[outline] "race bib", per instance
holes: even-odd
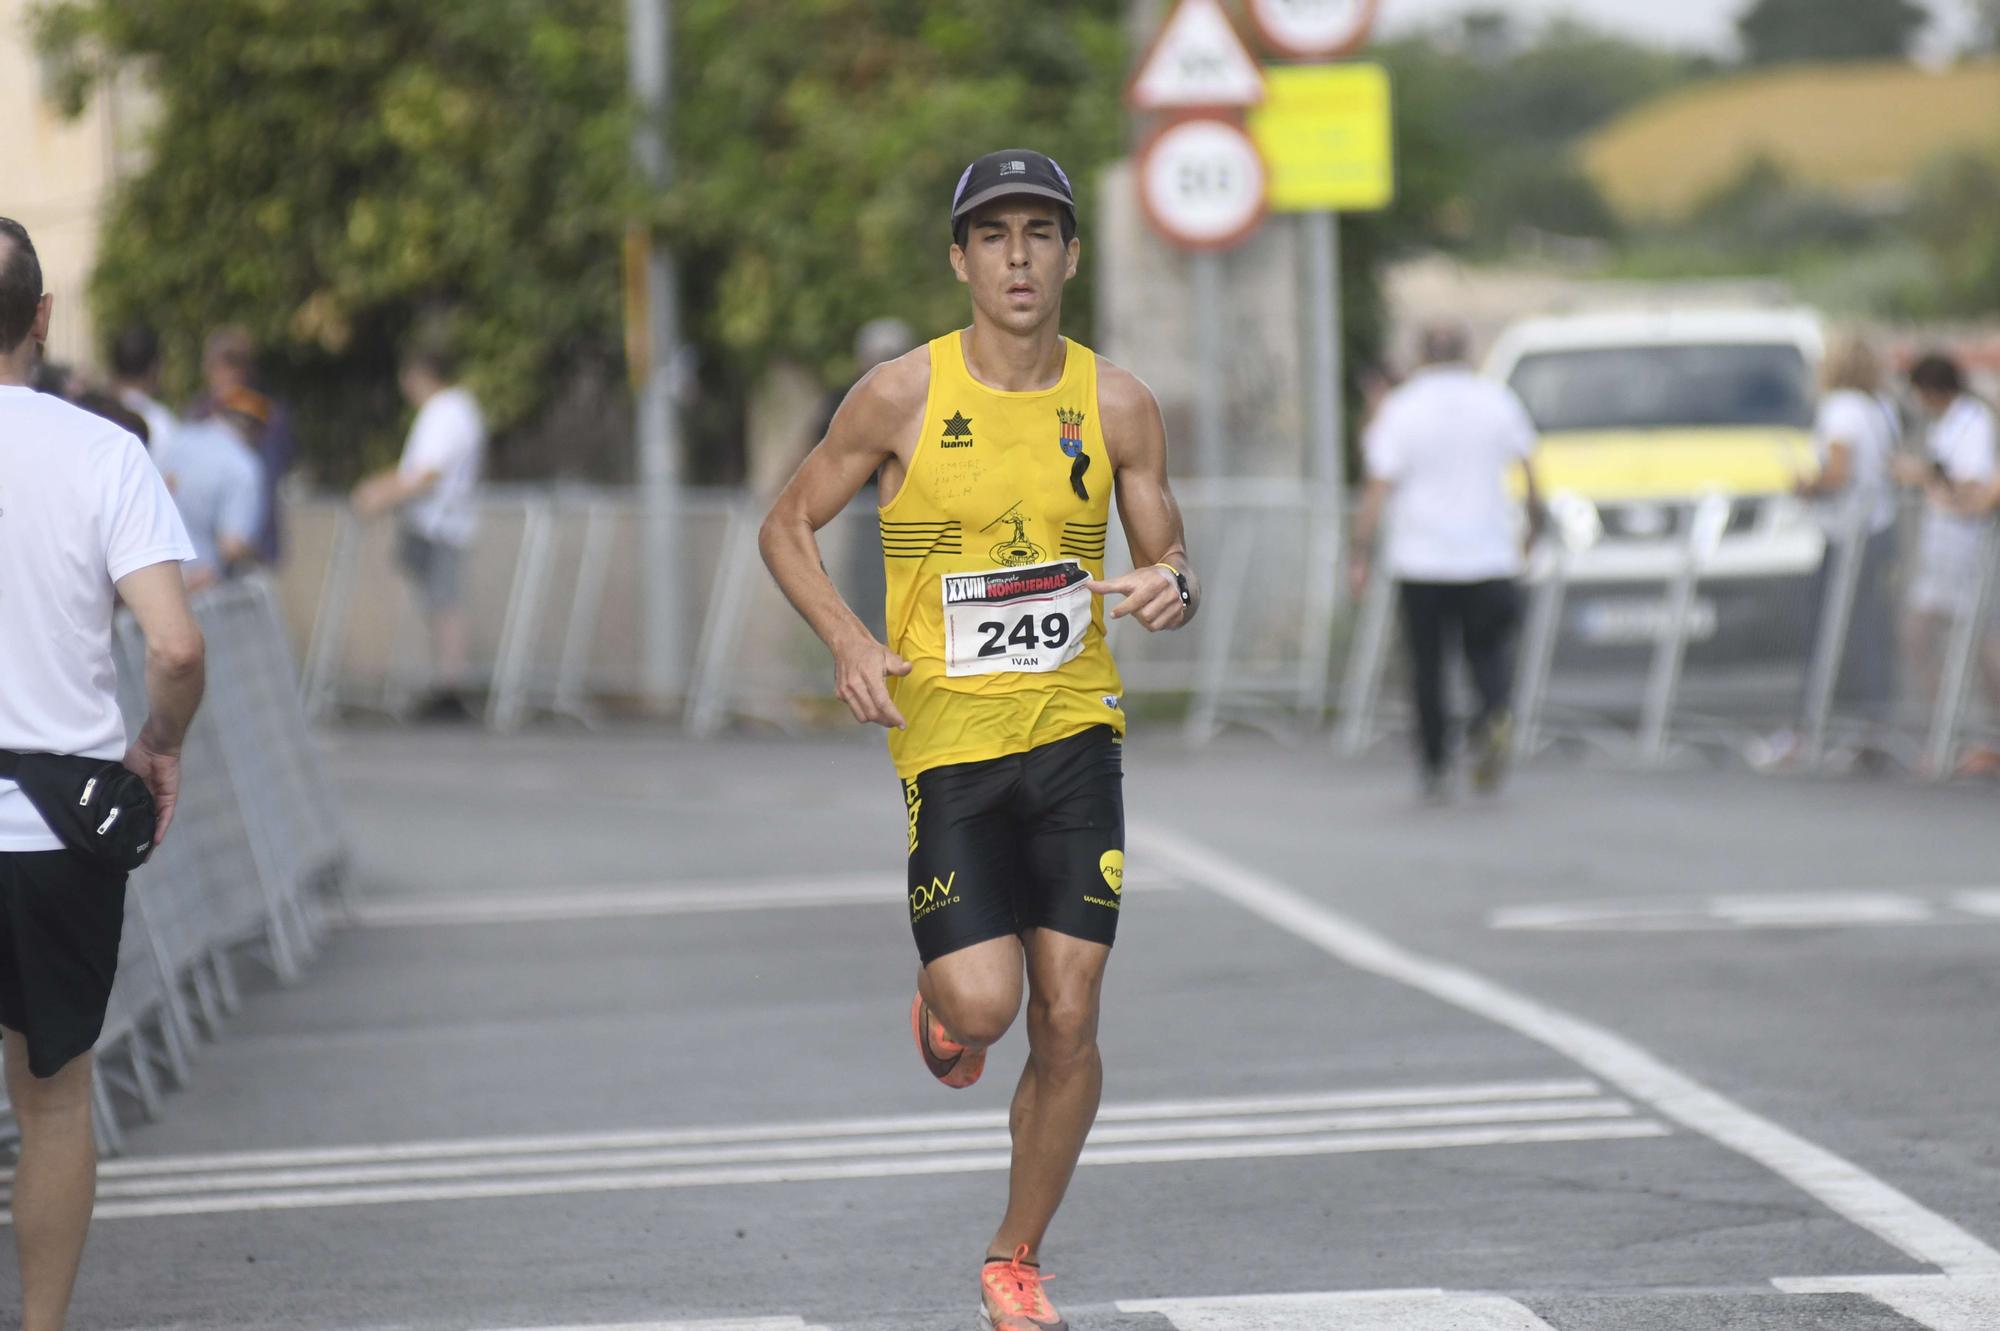
[[[1081,654],[1092,616],[1092,599],[1086,585],[1091,575],[1076,561],[1062,561],[1024,567],[942,577],[946,674],[955,677],[1005,672],[1049,673]]]

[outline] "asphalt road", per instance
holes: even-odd
[[[2000,1201],[1991,1110],[2000,1076],[1994,955],[2000,948],[1992,791],[1693,773],[1642,775],[1554,763],[1526,771],[1501,800],[1423,809],[1394,756],[1338,764],[1324,748],[1230,739],[1198,754],[1139,735],[1128,757],[1130,901],[1106,992],[1107,1109],[1044,1257],[1077,1331],[1592,1331],[2000,1328]],[[107,1167],[75,1325],[89,1327],[906,1329],[976,1327],[974,1269],[1003,1197],[1005,1104],[1024,1051],[1012,1035],[970,1092],[938,1088],[910,1050],[905,1013],[915,968],[901,901],[902,811],[885,756],[866,736],[701,743],[642,733],[525,737],[356,731],[337,738],[332,759],[362,851],[354,917],[297,987],[257,991],[160,1122],[131,1133],[132,1157]]]

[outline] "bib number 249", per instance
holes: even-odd
[[[1006,672],[1038,673],[1056,670],[1081,653],[1093,609],[1087,586],[1089,575],[1075,560],[943,577],[943,603],[947,675],[966,676]]]
[[[1072,634],[1069,621],[1062,613],[1049,613],[1038,620],[1031,611],[1021,617],[1011,625],[1001,620],[982,620],[977,627],[984,636],[977,653],[982,658],[1003,657],[1015,649],[1031,653],[1046,647],[1053,649],[1062,647]]]

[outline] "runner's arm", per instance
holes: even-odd
[[[810,453],[773,504],[760,529],[759,546],[765,562],[785,595],[835,656],[837,694],[859,722],[901,728],[907,723],[889,696],[884,676],[909,674],[910,664],[877,640],[841,596],[824,567],[815,533],[840,513],[876,472],[895,457],[893,441],[912,432],[928,383],[928,362],[911,355],[875,368],[857,384],[835,414],[825,437]]]
[[[1179,628],[1189,621],[1199,607],[1202,594],[1186,548],[1183,518],[1169,485],[1165,426],[1154,395],[1136,375],[1100,360],[1099,399],[1107,448],[1110,454],[1119,513],[1136,567],[1122,576],[1091,582],[1089,590],[1098,595],[1122,595],[1125,599],[1109,612],[1112,618],[1135,616],[1150,632]],[[1170,568],[1186,577],[1190,599],[1184,606]]]

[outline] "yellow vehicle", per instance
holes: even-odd
[[[1512,326],[1496,343],[1485,369],[1518,393],[1538,427],[1537,474],[1546,493],[1571,492],[1595,504],[1604,538],[1576,563],[1564,626],[1566,646],[1587,649],[1639,649],[1657,638],[1665,615],[1663,588],[1681,565],[1694,504],[1707,493],[1728,496],[1731,514],[1720,546],[1706,568],[1689,630],[1693,640],[1726,657],[1789,658],[1802,651],[1806,614],[1803,581],[1821,562],[1825,539],[1806,505],[1791,494],[1796,480],[1814,469],[1810,437],[1823,335],[1818,316],[1793,308],[1653,311],[1538,318]]]

